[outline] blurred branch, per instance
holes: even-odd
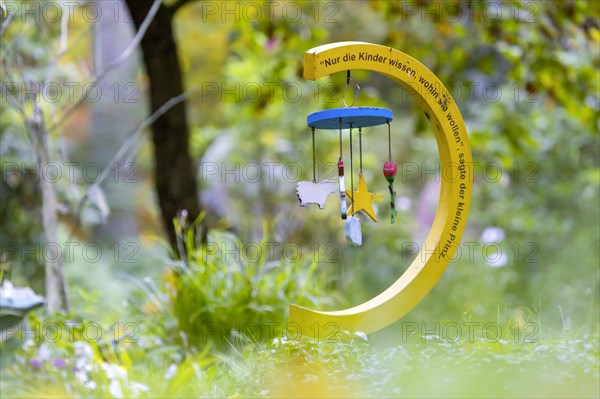
[[[179,95],[172,98],[166,102],[156,111],[138,125],[133,131],[128,139],[124,143],[102,171],[98,179],[87,187],[83,196],[75,208],[75,223],[69,235],[68,242],[72,239],[76,231],[80,225],[80,216],[84,206],[89,198],[90,191],[99,186],[109,175],[111,168],[121,162],[128,162],[137,151],[133,150],[140,138],[143,132],[155,122],[159,118],[172,107],[186,99],[192,93],[191,89]]]
[[[81,40],[82,38],[86,36],[91,29],[93,25],[90,25],[80,33],[71,45],[67,47],[68,46],[63,47],[61,44],[61,49],[59,53],[49,62],[46,71],[46,75],[43,86],[46,86],[49,80],[50,76],[52,70],[59,60],[61,58],[77,45]],[[63,34],[61,30],[61,38]],[[61,27],[62,29],[62,24]]]
[[[129,45],[117,59],[109,64],[94,76],[90,81],[97,82],[102,80],[107,74],[121,65],[135,50],[139,44],[159,9],[162,1],[160,0],[154,0],[152,5],[140,27]],[[62,125],[75,110],[81,106],[87,97],[89,89],[91,91],[91,85],[87,85],[85,90],[75,103],[60,116],[58,120],[50,125],[48,129],[49,132],[54,130]]]
[[[0,25],[0,36],[3,35],[6,29],[11,22],[15,14],[9,12],[5,20]]]
[[[19,114],[22,119],[24,124],[25,124],[27,120],[27,116],[23,107],[18,98],[12,96],[6,90],[6,97],[7,101],[12,108]],[[10,82],[15,82],[12,78],[12,74],[10,72],[11,69],[8,64],[3,63],[3,67],[4,71]]]

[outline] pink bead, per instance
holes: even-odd
[[[397,171],[397,166],[395,162],[393,162],[387,161],[386,163],[385,161],[383,168],[383,172],[385,177],[391,177],[396,175]]]

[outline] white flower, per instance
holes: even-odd
[[[147,392],[149,391],[149,387],[140,383],[134,382],[132,381],[129,385],[129,389],[132,395],[133,396],[137,396],[142,392]]]
[[[38,358],[43,361],[50,361],[52,356],[52,351],[50,346],[48,343],[44,342],[45,343],[42,343],[38,349]]]
[[[405,211],[409,210],[411,207],[412,203],[411,199],[407,196],[399,196],[396,202],[396,207],[398,210]]]
[[[499,242],[503,241],[505,237],[505,233],[503,229],[499,227],[490,226],[490,227],[485,228],[481,235],[480,239],[484,244],[495,242]]]
[[[110,394],[114,397],[123,398],[123,394],[121,386],[121,384],[118,380],[114,379],[112,381],[111,379],[109,386],[109,390]]]
[[[89,378],[88,377],[87,372],[86,372],[82,370],[78,370],[74,373],[75,375],[75,377],[78,382],[85,385],[88,381]]]
[[[25,350],[31,347],[35,346],[35,342],[31,337],[27,337],[26,335],[26,339],[25,339],[23,344],[21,348]]]
[[[77,357],[75,364],[75,368],[83,372],[89,372],[93,370],[93,366],[91,362],[88,358],[83,357],[79,357],[78,359]]]
[[[93,350],[89,344],[85,342],[78,341],[74,343],[76,359],[75,364],[76,369],[81,371],[88,372],[92,371],[93,367],[93,360],[94,354]]]
[[[489,266],[496,268],[504,266],[508,263],[508,258],[506,254],[502,252],[500,253],[496,253],[495,257],[488,256],[488,262]]]
[[[75,354],[80,357],[86,357],[84,358],[92,359],[94,355],[94,351],[92,347],[87,342],[83,341],[77,341],[73,343],[73,345],[75,349]]]
[[[173,378],[175,376],[177,369],[177,365],[174,363],[172,363],[168,368],[166,372],[165,373],[164,378],[165,380],[169,380]]]
[[[104,371],[107,378],[111,380],[127,380],[127,371],[123,367],[103,362],[101,367]]]

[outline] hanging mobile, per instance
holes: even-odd
[[[294,324],[303,335],[310,335],[316,340],[330,335],[330,326],[336,326],[335,330],[371,334],[389,326],[411,311],[434,287],[457,254],[457,247],[465,230],[473,187],[473,170],[464,167],[459,179],[442,179],[439,198],[439,206],[422,248],[402,274],[382,292],[369,300],[348,308],[329,311],[317,310],[298,305],[290,305],[288,324]],[[431,71],[416,59],[391,47],[360,42],[340,42],[327,44],[307,50],[304,54],[303,72],[305,79],[313,81],[350,69],[370,71],[391,79],[391,85],[397,83],[410,92],[420,109],[426,112],[436,138],[441,171],[459,163],[467,165],[473,162],[467,131],[459,109],[451,99],[449,91]],[[339,118],[343,119],[343,127],[351,125],[355,131],[366,126],[347,113],[359,113],[360,109],[337,110],[337,115],[332,115],[332,129],[339,128]],[[390,185],[393,202],[392,179],[397,172],[390,153],[387,160],[383,156],[384,174]],[[392,228],[386,235],[386,243],[400,245],[403,234]],[[322,123],[325,118],[312,115],[308,117],[309,123]],[[391,122],[391,112],[388,119],[378,113],[381,117],[379,125]],[[366,254],[364,266],[372,266],[372,256]],[[374,241],[368,250],[373,251],[378,244]],[[436,90],[418,90],[425,85]],[[387,259],[388,263],[394,263],[394,259]],[[358,259],[348,259],[355,264]],[[443,97],[440,103],[438,93]],[[367,116],[372,118],[372,111]]]
[[[313,174],[313,182],[302,182],[298,184],[298,196],[302,205],[309,202],[316,202],[320,204],[325,202],[327,196],[337,188],[340,196],[340,212],[342,219],[346,219],[345,226],[346,238],[354,245],[362,245],[361,223],[359,219],[354,215],[361,210],[374,221],[377,221],[372,202],[383,197],[382,195],[369,193],[362,169],[362,128],[386,124],[393,119],[392,113],[389,109],[374,107],[358,107],[354,106],[360,90],[358,83],[357,88],[352,104],[348,106],[343,98],[344,108],[338,108],[319,111],[307,116],[307,125],[312,128],[313,138],[313,163],[315,162],[314,145],[314,129],[338,130],[340,135],[340,156],[338,162],[338,185],[334,189],[329,180],[318,184]],[[350,151],[351,189],[346,191],[344,181],[344,164],[342,154],[342,129],[350,129]],[[360,171],[357,190],[354,190],[352,148],[352,131],[355,127],[359,129],[359,145]],[[351,82],[350,71],[348,71],[346,82],[343,93],[345,94]],[[346,208],[346,196],[350,199],[351,203],[350,207]]]
[[[391,138],[391,129],[389,121],[387,122],[388,128],[388,161],[384,163],[383,168],[383,172],[385,177],[388,182],[388,187],[390,194],[391,198],[390,202],[391,212],[391,224],[395,223],[395,220],[397,213],[395,206],[396,200],[396,193],[392,185],[394,181],[397,171],[397,167],[396,162],[392,161]]]

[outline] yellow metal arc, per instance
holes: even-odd
[[[435,285],[453,258],[465,227],[471,199],[472,187],[472,155],[464,122],[459,110],[447,89],[431,71],[417,60],[398,50],[380,45],[360,42],[339,42],[313,48],[304,53],[304,79],[314,80],[338,72],[350,70],[370,70],[387,76],[411,93],[432,124],[438,148],[440,160],[441,182],[439,201],[434,222],[420,252],[406,271],[389,288],[370,300],[352,308],[328,312],[314,310],[291,304],[288,329],[295,328],[299,333],[319,339],[327,338],[333,332],[339,330],[373,333],[395,322],[416,306]]]

